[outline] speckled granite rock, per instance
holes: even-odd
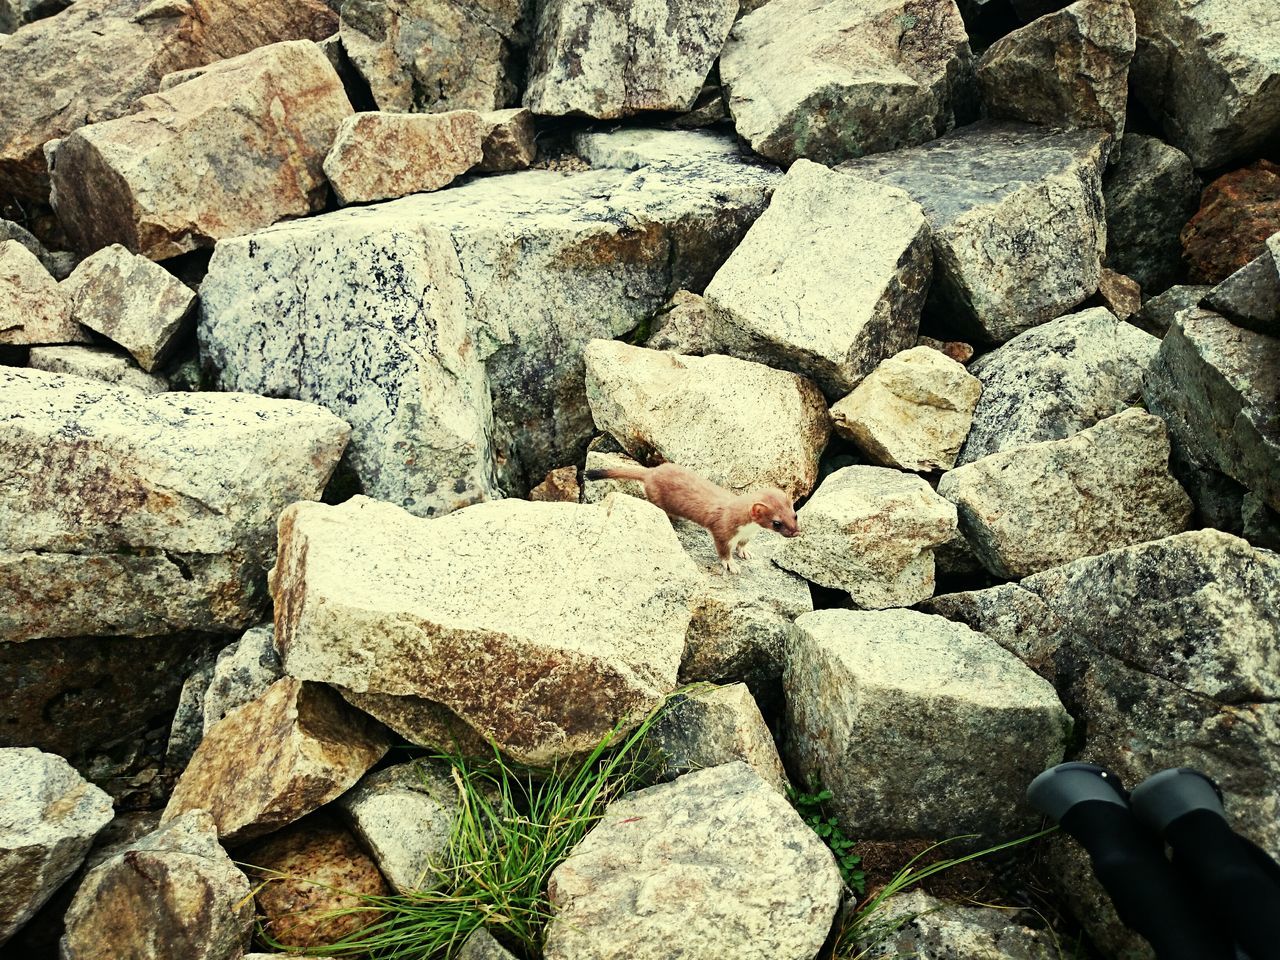
[[[483,928],[479,928],[470,935],[458,954],[458,960],[516,960],[515,956],[505,949]]]
[[[578,960],[606,956],[659,960],[676,951],[688,958],[736,957],[740,960],[810,960],[827,936],[840,898],[841,880],[832,856],[788,803],[743,762],[736,762],[688,774],[677,781],[639,791],[611,804],[602,820],[552,874],[547,892],[556,913],[548,930],[545,953],[548,960]]]
[[[146,395],[169,391],[169,383],[163,376],[143,372],[130,357],[113,349],[87,346],[51,346],[31,348],[28,363],[32,369],[102,381],[111,386]]]
[[[527,169],[537,157],[536,130],[533,112],[524,108],[515,108],[506,110],[490,111],[480,114],[485,131],[482,147],[483,158],[475,169],[480,172],[501,172]]]
[[[720,348],[715,330],[716,320],[714,307],[700,295],[681,289],[659,311],[653,318],[649,337],[643,345],[649,348],[678,354],[700,356],[716,353]]]
[[[881,915],[889,925],[901,921],[901,926],[881,942],[867,945],[866,960],[887,960],[894,957],[911,956],[927,960],[1041,960],[1059,951],[1059,941],[1052,931],[1034,930],[1019,922],[1017,913],[1010,910],[945,903],[917,889],[894,896],[884,903]]]
[[[69,298],[36,256],[18,240],[0,240],[0,345],[64,344],[89,342],[89,336],[71,317]]]
[[[1176,285],[1147,300],[1140,311],[1128,321],[1140,329],[1158,338],[1163,338],[1179,313],[1189,308],[1196,307],[1213,288],[1206,285]]]
[[[1268,239],[1268,250],[1217,285],[1205,296],[1203,303],[1205,307],[1226,316],[1239,326],[1273,337],[1280,336],[1280,232]]]

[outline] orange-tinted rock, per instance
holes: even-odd
[[[581,496],[581,489],[578,481],[577,468],[573,465],[558,468],[549,472],[544,480],[530,491],[529,499],[533,501],[570,502],[577,503]]]
[[[484,159],[476,169],[483,172],[510,171],[529,168],[536,157],[535,127],[532,110],[521,108],[488,112],[480,115],[487,129],[483,144]]]
[[[1249,166],[1229,173],[1210,183],[1203,193],[1199,210],[1181,231],[1181,241],[1193,283],[1219,283],[1266,251],[1266,238],[1280,230],[1280,165],[1264,159]]]
[[[9,345],[59,344],[88,342],[88,335],[71,317],[71,302],[36,256],[17,240],[0,240],[0,344]]]
[[[1107,268],[1103,268],[1100,279],[1098,294],[1104,304],[1119,320],[1127,320],[1141,309],[1141,288],[1135,280]]]

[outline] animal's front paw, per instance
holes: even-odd
[[[752,553],[745,543],[739,545],[737,548],[737,556],[745,560],[752,559],[753,555]]]
[[[721,566],[724,572],[730,574],[736,574],[739,572],[739,568],[731,558],[722,558],[721,562]]]

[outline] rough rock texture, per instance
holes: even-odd
[[[831,430],[821,391],[808,379],[759,364],[724,356],[686,357],[629,346],[612,340],[593,340],[585,351],[587,396],[596,427],[609,432],[635,459],[673,462],[689,468],[737,494],[762,487],[780,487],[794,499],[809,494],[817,479],[819,459]]]
[[[832,808],[864,838],[951,837],[968,832],[1000,837],[1028,827],[1039,818],[1022,800],[1026,785],[1035,774],[1061,760],[1072,722],[1051,686],[992,640],[941,617],[910,611],[821,610],[799,617],[784,681],[787,693],[787,754],[799,775],[818,778],[835,796]]]
[[[1117,155],[1103,178],[1107,231],[1107,263],[1119,272],[1134,278],[1148,295],[1159,293],[1180,280],[1185,271],[1179,235],[1183,227],[1199,208],[1201,185],[1188,156],[1157,138],[1131,133],[1126,134],[1116,150]]]
[[[525,38],[530,5],[522,0],[389,0],[344,0],[341,5],[341,36],[344,49],[367,83],[380,111],[436,112],[460,109],[491,110],[512,106],[520,78],[517,60]]]
[[[566,502],[575,503],[581,501],[581,488],[579,484],[577,467],[571,465],[550,471],[542,483],[531,489],[529,499],[536,502]]]
[[[272,526],[280,510],[294,501],[318,499],[344,447],[349,428],[326,411],[307,404],[219,393],[140,395],[89,380],[30,370],[0,369],[0,640],[122,634],[141,637],[186,629],[237,630],[259,620],[265,598],[265,572],[274,549]]]
[[[532,111],[524,108],[484,112],[481,116],[485,131],[482,147],[483,158],[476,168],[477,172],[502,172],[526,169],[533,163],[537,155],[536,128]]]
[[[468,938],[462,947],[458,955],[458,960],[516,960],[515,956],[504,948],[483,928],[477,928]]]
[[[362,203],[441,189],[482,161],[485,126],[479,113],[467,109],[434,114],[358,113],[343,120],[322,166],[341,204]]]
[[[739,960],[810,960],[827,936],[840,898],[841,881],[833,857],[787,802],[743,762],[735,762],[690,774],[675,781],[636,792],[612,804],[601,821],[551,875],[548,892],[556,914],[548,930],[545,953],[548,960],[585,960],[592,957],[628,957],[634,960],[657,960],[674,954],[700,960],[729,957]]]
[[[172,770],[179,771],[185,768],[203,736],[204,724],[204,695],[212,676],[215,655],[211,651],[185,678],[169,730],[169,734],[165,749],[165,760]]]
[[[700,356],[715,353],[720,349],[716,332],[717,321],[715,308],[703,297],[681,289],[671,299],[653,318],[649,337],[643,345],[649,348],[679,354]]]
[[[868,945],[867,960],[887,960],[894,957],[916,957],[925,960],[1044,960],[1060,952],[1060,942],[1052,931],[1034,930],[1022,924],[1010,910],[945,903],[917,889],[894,896],[883,904],[881,915],[888,924],[902,920],[902,925],[880,943]]]
[[[1280,48],[1275,35],[1280,26],[1280,9],[1270,0],[1131,0],[1137,20],[1138,45],[1131,73],[1134,94],[1162,125],[1171,142],[1189,155],[1198,169],[1214,168],[1255,154],[1269,139],[1280,133]]]
[[[52,253],[29,231],[18,223],[0,218],[0,243],[7,240],[16,240],[35,256],[55,278],[60,281],[68,275],[70,267],[60,273],[60,267],[66,262],[66,258],[71,257],[71,266],[74,266],[74,255],[63,251]]]
[[[1128,321],[1140,310],[1142,303],[1142,291],[1138,283],[1131,278],[1118,273],[1109,268],[1102,268],[1097,296],[1103,306],[1121,321]]]
[[[7,941],[79,867],[98,832],[114,817],[110,796],[86,781],[61,757],[32,748],[0,748],[0,945]]]
[[[592,0],[549,0],[539,4],[537,26],[529,67],[529,82],[522,103],[536,114],[558,116],[571,114],[611,120],[645,111],[684,111],[692,108],[738,12],[736,0],[666,0],[650,3],[597,3]]]
[[[523,762],[542,764],[593,746],[621,719],[635,721],[674,685],[699,578],[661,510],[619,495],[598,506],[508,500],[478,505],[435,520],[417,520],[395,506],[358,497],[337,508],[302,503],[285,511],[280,520],[280,554],[272,586],[277,608],[277,639],[287,674],[386,699],[433,704]],[[383,716],[366,698],[358,705]]]
[[[930,295],[965,334],[985,343],[1002,343],[1028,329],[1063,314],[1096,291],[1106,242],[1100,174],[1107,158],[1107,135],[1097,130],[1062,132],[1019,124],[983,122],[956,131],[922,147],[850,162],[840,169],[902,188],[921,205],[933,230],[934,282]]]
[[[769,206],[707,286],[706,298],[721,315],[716,325],[719,351],[781,367],[814,378],[832,398],[845,394],[883,359],[914,344],[930,275],[929,230],[919,206],[900,190],[842,175],[808,161],[797,161],[775,191]],[[849,230],[856,221],[862,229]]]
[[[1123,134],[1128,90],[1128,70],[1137,44],[1134,15],[1128,0],[1080,0],[1062,10],[1043,17],[1001,38],[984,52],[975,71],[985,105],[991,116],[1053,126],[1074,127],[1101,127],[1117,139]]]
[[[1280,231],[1268,239],[1268,250],[1213,288],[1203,299],[1204,306],[1226,316],[1239,326],[1274,337],[1280,336]]]
[[[50,186],[42,147],[50,140],[63,137],[86,123],[101,123],[129,112],[139,97],[157,90],[160,78],[177,70],[235,56],[274,42],[302,38],[320,40],[334,32],[336,17],[321,0],[206,0],[198,5],[157,4],[148,0],[91,0],[23,30],[0,47],[0,100],[7,108],[0,116],[0,207],[12,196],[24,202],[46,203]]]
[[[350,460],[365,493],[400,504],[418,515],[444,512],[497,494],[521,495],[553,468],[578,459],[593,431],[583,386],[582,350],[591,338],[621,336],[651,314],[678,289],[702,286],[762,209],[777,174],[727,155],[733,141],[711,134],[684,134],[685,158],[636,170],[599,169],[568,175],[539,170],[479,179],[445,191],[290,223],[218,245],[202,288],[201,346],[222,387],[309,399],[331,408],[354,426]]]
[[[343,793],[388,750],[385,730],[344,703],[341,698],[321,685],[287,678],[275,682],[261,697],[233,711],[209,728],[174,790],[162,820],[168,822],[197,807],[210,811],[216,823],[219,837],[230,844],[261,836],[296,820]],[[235,791],[226,789],[228,784],[237,784]]]
[[[1265,252],[1267,239],[1280,229],[1280,165],[1264,159],[1249,166],[1223,175],[1208,185],[1201,196],[1199,209],[1182,230],[1180,238],[1192,282],[1215,284],[1220,283]]]
[[[1118,320],[1104,308],[1093,308],[1055,320],[1022,334],[974,362],[968,370],[982,382],[982,392],[973,415],[973,423],[957,462],[965,464],[994,453],[1035,442],[1064,439],[1127,407],[1141,396],[1143,374],[1160,345],[1155,337]]]
[[[1177,285],[1146,301],[1142,308],[1129,322],[1140,329],[1158,338],[1163,338],[1179,313],[1189,308],[1196,307],[1213,288],[1206,285]]]
[[[1280,511],[1280,396],[1275,388],[1280,375],[1280,340],[1240,328],[1208,310],[1194,309],[1179,314],[1150,367],[1143,387],[1148,409],[1167,420],[1172,437],[1194,464],[1215,468],[1259,495],[1270,508]]]
[[[721,57],[721,76],[736,129],[756,152],[784,165],[802,157],[829,165],[854,157],[919,144],[933,139],[952,127],[971,64],[968,37],[955,0],[772,0],[736,22]]]
[[[71,316],[74,321],[101,334],[129,351],[144,371],[152,372],[170,356],[181,335],[190,333],[185,324],[196,302],[196,293],[163,268],[116,243],[98,251],[82,261],[64,283],[62,289],[71,302]]]
[[[119,960],[124,957],[140,960],[163,960],[179,956],[193,960],[233,960],[242,955],[250,940],[254,913],[248,880],[219,845],[214,825],[207,811],[194,810],[134,842],[89,872],[81,884],[68,913],[60,954],[64,960]]]
[[[52,163],[53,206],[77,250],[91,251],[115,242],[152,259],[163,259],[253,231],[277,221],[318,211],[326,202],[327,188],[321,165],[341,122],[353,112],[339,77],[319,47],[308,39],[274,44],[212,65],[196,78],[139,100],[133,114],[80,128],[58,144]]]
[[[149,395],[169,391],[169,383],[163,376],[143,372],[133,360],[123,353],[107,348],[83,346],[51,347],[31,348],[28,363],[32,369],[102,381],[108,385],[140,394]]]
[[[1170,440],[1161,418],[1131,408],[1069,438],[1017,447],[982,458],[944,474],[937,492],[957,505],[961,530],[986,568],[1001,578],[1018,578],[1083,557],[1181,532],[1189,525],[1193,503],[1169,471]]]
[[[981,381],[967,372],[961,364],[930,347],[916,346],[884,361],[847,396],[831,408],[832,423],[837,434],[853,441],[874,464],[916,471],[949,470],[953,465],[969,430],[982,388]]]
[[[282,676],[282,669],[273,638],[273,626],[266,624],[249,630],[236,642],[219,651],[202,696],[202,732],[206,732],[232,710],[257,699]]]
[[[0,345],[62,344],[89,342],[88,334],[72,320],[69,299],[37,257],[18,240],[5,240],[0,243]]]
[[[853,466],[838,470],[826,478],[798,513],[801,536],[787,541],[774,560],[779,565],[825,587],[847,591],[858,606],[873,608],[908,606],[932,595],[934,587],[934,548],[952,538],[957,528],[956,508],[933,491],[924,479],[881,467]]]
[[[459,815],[459,789],[452,778],[449,765],[423,760],[389,767],[365,777],[360,784],[342,797],[339,804],[355,832],[397,894],[409,895],[430,885],[433,865],[440,863],[448,849],[451,833]]]

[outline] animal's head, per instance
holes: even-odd
[[[788,538],[797,536],[799,532],[797,516],[793,508],[791,499],[781,490],[774,488],[758,491],[751,509],[751,516],[753,521],[762,528],[774,531]]]

